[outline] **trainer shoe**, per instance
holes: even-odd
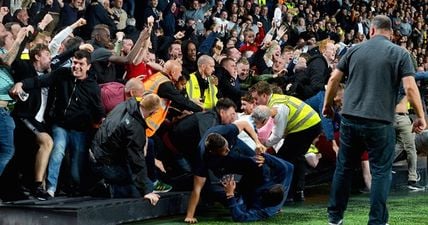
[[[420,191],[424,191],[425,189],[426,188],[420,185],[415,181],[408,181],[408,186],[406,187],[408,187],[410,191],[415,192]]]
[[[41,186],[37,186],[32,192],[32,196],[38,199],[38,200],[43,201],[51,199],[53,197]]]
[[[303,189],[302,191],[296,191],[293,197],[294,202],[301,202],[305,201],[304,193]]]
[[[341,220],[335,223],[336,222],[329,222],[328,225],[343,225],[343,220]]]
[[[365,188],[360,188],[359,191],[360,193],[365,194],[369,194],[370,193],[370,189],[367,187],[363,187]]]
[[[170,191],[171,189],[172,191],[172,186],[169,185],[162,182],[163,181],[156,180],[154,183],[154,188],[153,193],[165,193]]]

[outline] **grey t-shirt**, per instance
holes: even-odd
[[[394,118],[394,111],[397,101],[397,96],[401,80],[404,76],[414,75],[415,69],[408,52],[404,49],[392,43],[385,37],[379,35],[348,50],[336,67],[348,77],[347,83],[344,95],[342,114],[354,116],[369,119],[379,120],[389,122],[393,122]]]

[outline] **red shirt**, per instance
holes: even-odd
[[[127,73],[125,79],[128,80],[132,78],[134,78],[141,75],[144,75],[143,81],[146,79],[155,72],[152,68],[143,62],[139,63],[141,64],[135,65],[132,63],[130,63],[126,65],[126,69]]]

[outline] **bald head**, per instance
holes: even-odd
[[[144,86],[142,81],[138,78],[131,78],[125,85],[125,95],[127,98],[134,97],[142,97],[144,93]]]
[[[182,67],[180,63],[176,60],[168,60],[164,65],[164,72],[169,75],[173,82],[177,82],[179,78],[180,76],[181,78]]]
[[[197,62],[198,67],[200,67],[200,66],[205,64],[214,63],[214,59],[210,56],[206,55],[201,55],[203,56],[200,56]]]

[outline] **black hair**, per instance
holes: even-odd
[[[223,98],[219,99],[215,106],[217,113],[220,113],[220,110],[227,110],[231,107],[233,107],[236,111],[237,107],[236,105],[231,99],[227,98]]]
[[[75,58],[80,59],[86,58],[87,64],[91,64],[91,54],[87,51],[83,50],[79,50],[75,52],[74,55]]]
[[[43,44],[37,44],[30,50],[29,55],[29,57],[31,62],[35,62],[36,61],[35,56],[40,54],[43,51],[48,51],[49,53],[49,49],[48,46],[47,46]]]
[[[223,148],[227,143],[226,139],[224,137],[217,133],[210,133],[205,140],[205,148],[206,152],[214,154],[216,154],[218,150]]]

